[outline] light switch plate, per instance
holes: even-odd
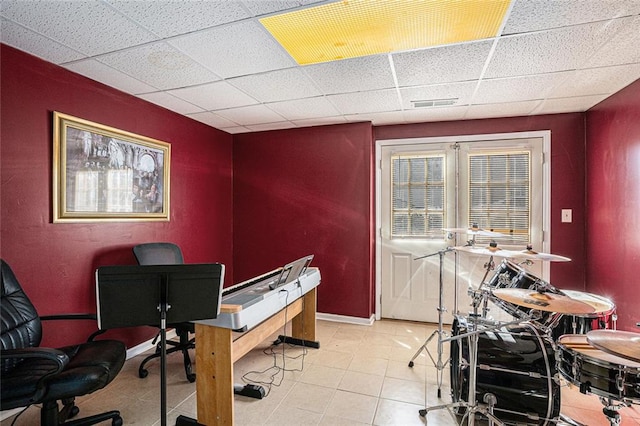
[[[562,209],[562,213],[561,220],[562,223],[571,223],[572,221],[572,210],[570,209]]]

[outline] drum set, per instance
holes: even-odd
[[[493,241],[488,247],[475,247],[475,235],[497,238],[500,234],[475,227],[467,229],[444,229],[448,232],[465,232],[474,236],[466,246],[449,248],[440,252],[440,317],[438,328],[412,358],[409,367],[433,337],[438,338],[438,360],[431,358],[438,371],[438,398],[440,394],[442,371],[449,362],[451,385],[452,403],[422,409],[418,413],[424,417],[432,410],[447,409],[471,426],[476,418],[488,420],[489,426],[496,424],[533,424],[540,425],[559,424],[582,425],[576,421],[560,413],[560,387],[567,382],[577,386],[582,393],[597,395],[604,407],[603,413],[611,425],[619,425],[621,420],[619,410],[632,404],[640,404],[640,333],[616,330],[616,306],[610,299],[594,294],[570,290],[560,290],[526,270],[522,265],[538,261],[571,261],[566,257],[533,251],[530,246],[524,251],[501,250]],[[444,254],[450,251],[490,257],[485,266],[486,272],[479,287],[469,289],[473,310],[466,317],[456,313],[450,334],[443,330],[442,311],[442,262]],[[490,302],[514,319],[507,321],[497,321],[488,316]],[[450,356],[447,362],[442,362],[442,346],[445,342],[450,344]],[[493,257],[503,258],[496,268]]]

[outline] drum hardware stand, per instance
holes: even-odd
[[[620,409],[630,406],[624,402],[618,404],[614,404],[611,398],[600,397],[600,402],[604,405],[603,412],[609,422],[611,426],[615,426],[620,424],[621,420],[621,416],[618,412]]]
[[[448,251],[453,251],[453,247],[447,247],[447,248],[431,254],[415,258],[414,260],[430,257],[438,254],[440,267],[439,272],[439,300],[437,309],[438,311],[438,329],[434,331],[413,356],[409,362],[408,367],[414,367],[414,361],[424,349],[429,356],[437,370],[437,397],[441,399],[441,390],[443,379],[443,371],[446,365],[450,361],[447,359],[444,363],[442,360],[443,349],[442,351],[443,336],[445,333],[443,330],[443,314],[446,310],[443,305],[443,279],[444,269],[443,262],[444,256]],[[432,356],[427,347],[429,343],[436,335],[438,336],[437,353],[437,362]]]

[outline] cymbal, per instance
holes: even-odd
[[[580,315],[594,313],[595,309],[593,306],[565,295],[545,292],[543,293],[530,289],[512,288],[505,288],[501,289],[496,289],[491,293],[502,300],[521,306],[542,311],[574,315]]]
[[[465,252],[476,255],[488,256],[505,257],[505,258],[512,257],[513,252],[508,250],[504,250],[498,247],[490,246],[483,247],[467,246],[459,246],[454,248],[454,250]]]
[[[529,260],[552,261],[564,262],[571,261],[571,259],[563,256],[546,253],[541,253],[533,250],[529,244],[525,250],[519,251],[513,251],[513,258],[524,259]]]
[[[483,236],[492,237],[503,237],[507,235],[500,233],[492,231],[486,230],[476,227],[469,227],[467,228],[442,228],[443,231],[454,233],[466,233],[466,234]]]
[[[640,362],[640,333],[606,329],[601,330],[595,330],[587,332],[587,341],[595,347],[607,353],[621,357],[631,361]]]

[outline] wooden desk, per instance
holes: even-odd
[[[196,341],[196,362],[197,422],[208,426],[219,425],[234,425],[234,390],[233,363],[242,357],[260,343],[284,326],[285,318],[291,318],[292,324],[292,337],[309,341],[316,341],[316,306],[317,300],[316,287],[305,294],[274,315],[234,340],[231,329],[195,323]]]

